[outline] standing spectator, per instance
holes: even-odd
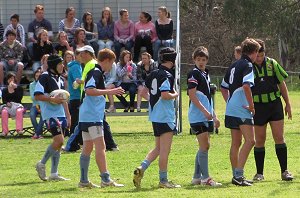
[[[33,59],[34,62],[32,66],[32,70],[35,72],[37,68],[39,68],[41,65],[41,58],[46,54],[53,54],[53,48],[52,44],[49,39],[48,35],[48,31],[44,29],[41,29],[39,33],[38,32],[37,42],[33,44],[33,50],[34,54]]]
[[[68,37],[66,33],[67,32],[62,31],[58,33],[57,37],[58,43],[54,46],[54,50],[56,54],[57,54],[61,57],[64,57],[64,53],[68,50],[73,51],[73,49],[68,42]]]
[[[73,51],[76,51],[76,49],[80,48],[86,45],[89,45],[89,43],[86,38],[86,33],[84,29],[83,28],[79,28],[77,29],[76,29],[73,42],[72,41],[71,45],[73,49]]]
[[[0,61],[1,59],[0,66],[0,86],[3,85],[4,75],[4,70],[7,71],[15,71],[17,72],[16,79],[17,84],[20,84],[20,82],[22,75],[24,65],[21,61],[23,57],[23,49],[22,44],[18,41],[16,39],[16,32],[13,30],[7,30],[6,35],[7,39],[0,44]]]
[[[130,112],[134,112],[134,104],[137,86],[136,81],[136,66],[132,61],[132,57],[131,52],[130,52],[126,50],[122,51],[120,58],[120,60],[117,64],[116,70],[117,76],[117,80],[116,87],[121,86],[125,91],[129,91],[130,101],[129,105],[126,99],[125,99],[123,95],[116,95],[116,97],[120,100],[124,107],[125,107],[124,112],[128,112],[128,111],[130,107]]]
[[[140,21],[135,24],[135,36],[134,53],[134,57],[133,61],[136,63],[139,61],[139,57],[141,48],[142,46],[146,47],[146,51],[152,56],[153,56],[153,48],[152,43],[153,43],[157,40],[157,36],[155,26],[152,22],[152,16],[147,12],[141,12],[140,15],[139,20]]]
[[[40,106],[38,102],[38,101],[35,100],[34,95],[35,87],[40,76],[42,72],[41,68],[38,68],[34,73],[34,81],[30,83],[29,90],[30,90],[30,94],[32,101],[32,106],[30,110],[30,119],[35,132],[34,137],[33,135],[32,139],[39,139],[43,138],[42,135],[44,122],[41,115],[40,116],[39,122],[37,122],[37,117],[40,113]]]
[[[44,6],[42,5],[36,5],[35,10],[34,8],[35,18],[28,26],[28,37],[30,41],[30,42],[27,47],[30,57],[33,57],[33,43],[36,43],[38,34],[40,31],[40,29],[44,29],[48,31],[49,40],[52,40],[53,34],[52,29],[52,25],[48,20],[44,18]]]
[[[241,46],[236,46],[234,49],[234,54],[235,60],[239,60],[240,59],[242,55],[242,51]]]
[[[4,28],[2,23],[0,21],[0,41],[3,41],[4,32]]]
[[[120,19],[114,23],[114,45],[116,57],[116,60],[119,61],[119,57],[121,52],[121,48],[125,46],[125,50],[131,51],[132,48],[134,43],[134,23],[130,20],[129,19],[129,15],[127,10],[126,9],[122,9],[119,11],[120,17]]]
[[[140,112],[141,110],[140,106],[141,106],[142,95],[145,99],[149,100],[149,94],[150,93],[146,92],[146,96],[144,95],[145,91],[145,81],[146,79],[150,74],[153,70],[157,69],[157,66],[155,62],[152,58],[150,54],[146,52],[145,51],[142,55],[142,59],[137,65],[137,82],[138,86],[137,103],[137,112]]]
[[[80,27],[80,21],[76,18],[75,17],[75,9],[74,7],[70,7],[66,9],[65,14],[65,19],[62,19],[59,23],[59,31],[65,31],[67,33],[69,41],[68,39],[69,44],[70,43],[74,40],[75,31]]]
[[[110,9],[109,7],[105,7],[102,11],[101,19],[100,20],[97,25],[98,29],[98,40],[99,50],[106,48],[111,49],[113,45],[114,37],[114,22],[112,18],[112,14]]]
[[[21,43],[24,48],[25,46],[25,32],[24,28],[19,22],[19,15],[17,14],[13,14],[10,18],[11,24],[6,27],[4,31],[4,34],[5,35],[8,30],[13,30],[15,31],[17,36],[16,37],[17,40]],[[4,35],[4,40],[7,38]]]
[[[49,56],[51,56],[49,54],[45,54],[45,56],[44,54],[41,60],[41,67],[42,73],[46,71],[47,71],[48,67],[47,61]]]
[[[157,61],[158,59],[158,53],[159,49],[161,46],[168,47],[173,47],[174,43],[172,36],[173,34],[173,21],[170,17],[170,13],[165,6],[162,6],[158,8],[158,18],[155,22],[156,34],[157,32],[158,39],[154,42],[153,51],[154,60]]]
[[[97,25],[98,24],[94,23],[92,13],[88,12],[85,12],[82,18],[81,28],[83,28],[85,30],[86,38],[89,43],[89,45],[91,45],[96,53],[97,54],[99,47],[97,42],[98,40],[98,30]]]
[[[16,119],[16,130],[18,134],[22,134],[23,132],[23,115],[24,109],[22,105],[21,106],[21,101],[23,97],[23,88],[15,83],[16,79],[16,78],[15,74],[11,72],[7,74],[7,78],[8,86],[2,90],[2,99],[4,106],[2,109],[1,117],[2,125],[2,132],[5,137],[8,133],[9,132],[8,123],[8,118],[11,117],[15,117]]]

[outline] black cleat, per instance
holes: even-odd
[[[243,178],[245,177],[241,177],[239,178],[233,177],[232,180],[232,184],[239,186],[252,186],[252,184],[248,182]]]

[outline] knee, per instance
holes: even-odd
[[[250,140],[246,140],[245,143],[249,144],[252,148],[255,144],[255,140],[253,139],[248,139]]]

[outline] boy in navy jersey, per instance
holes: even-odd
[[[193,53],[192,57],[194,61],[195,65],[194,69],[188,73],[188,78],[187,82],[188,86],[188,94],[191,101],[188,113],[189,122],[191,127],[195,132],[199,145],[199,149],[196,156],[195,163],[195,170],[192,182],[193,185],[221,186],[222,184],[215,181],[209,176],[208,169],[208,161],[209,139],[209,132],[213,132],[213,124],[217,128],[219,127],[220,123],[213,109],[212,100],[210,90],[210,79],[206,65],[208,61],[209,55],[208,50],[204,47],[200,45]]]
[[[136,188],[140,188],[141,180],[143,177],[145,171],[155,159],[159,156],[159,179],[160,177],[159,187],[164,188],[178,188],[182,186],[173,183],[168,180],[167,175],[168,158],[171,148],[173,134],[177,131],[175,123],[175,114],[174,101],[178,94],[173,88],[174,84],[174,78],[172,74],[177,54],[173,48],[165,48],[161,50],[160,55],[161,65],[159,65],[159,69],[152,71],[150,75],[146,79],[146,87],[148,88],[150,96],[149,104],[149,119],[152,123],[155,139],[156,144],[154,149],[150,151],[146,157],[142,162],[140,166],[135,169],[134,174],[133,182]]]
[[[258,42],[251,38],[247,38],[242,43],[242,57],[231,65],[227,71],[221,85],[221,91],[225,101],[227,101],[225,117],[225,127],[230,128],[232,140],[230,152],[230,157],[233,173],[232,184],[240,186],[251,186],[252,181],[246,180],[244,176],[244,167],[249,154],[255,143],[254,137],[253,116],[255,114],[254,105],[252,97],[251,88],[254,84],[253,63],[256,59],[260,46]],[[243,136],[245,141],[241,148],[240,148]]]

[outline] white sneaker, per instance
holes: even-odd
[[[201,179],[199,178],[193,178],[191,182],[192,185],[201,185]]]
[[[254,181],[260,181],[264,180],[264,176],[261,174],[255,174],[255,176],[253,178]]]
[[[48,179],[46,176],[46,172],[45,168],[46,170],[45,164],[44,164],[39,161],[36,165],[36,170],[40,179],[44,181],[47,181]]]
[[[159,188],[181,188],[181,185],[175,184],[171,181],[169,181],[162,183],[161,181],[159,184]]]
[[[49,176],[48,180],[51,181],[69,181],[70,179],[62,177],[63,176],[56,175],[52,175],[50,176]]]
[[[206,179],[201,181],[201,185],[212,186],[213,187],[222,186],[222,184],[213,180],[213,179],[209,177],[209,178]]]
[[[100,186],[96,185],[89,181],[88,183],[79,182],[78,185],[79,188],[100,188]]]
[[[124,187],[124,184],[119,184],[112,180],[108,181],[110,182],[103,182],[102,180],[101,185],[102,188],[111,186],[114,187]]]

